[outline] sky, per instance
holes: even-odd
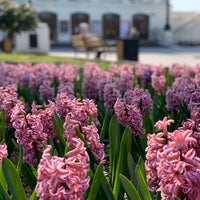
[[[192,12],[190,11],[200,12],[200,0],[170,0],[170,3],[172,7],[171,7],[173,11],[185,11]]]

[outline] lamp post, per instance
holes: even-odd
[[[170,30],[171,28],[169,23],[170,11],[170,7],[169,0],[165,0],[166,6],[166,23],[164,29],[165,30]]]

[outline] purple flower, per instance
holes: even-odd
[[[119,90],[117,88],[116,84],[113,82],[108,82],[110,83],[106,83],[104,87],[104,96],[103,94],[104,103],[105,107],[110,109],[112,110],[115,103],[117,99],[117,98],[121,96]]]
[[[142,78],[144,83],[151,83],[151,76],[153,72],[153,71],[149,66],[144,72],[143,77],[144,78]]]
[[[152,99],[150,94],[148,90],[143,90],[145,89],[137,87],[133,90],[127,90],[124,95],[124,102],[131,105],[133,104],[137,105],[140,110],[143,116],[145,112],[146,112],[150,113],[152,109]]]
[[[39,88],[40,98],[43,102],[44,101],[48,99],[49,100],[53,100],[54,98],[54,88],[51,86],[52,82],[48,80],[44,80],[40,86]]]
[[[182,77],[180,78],[176,78],[174,83],[173,84],[172,89],[168,89],[168,90],[166,93],[166,99],[167,105],[166,105],[168,110],[171,111],[179,109],[181,105],[185,104],[188,105],[190,101],[192,95],[195,91],[196,85],[190,78],[186,77]]]
[[[61,82],[58,88],[58,95],[60,93],[64,93],[70,98],[75,98],[74,93],[74,87],[72,83],[68,83],[67,81],[67,83],[63,83]]]

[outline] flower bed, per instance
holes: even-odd
[[[161,66],[147,66],[140,63],[134,66],[127,64],[120,66],[112,63],[108,70],[103,70],[95,63],[86,63],[83,69],[69,64],[62,64],[58,65],[44,63],[34,65],[28,64],[1,64],[0,85],[0,163],[0,193],[1,199],[39,199],[43,200],[86,199],[90,200],[99,199],[134,199],[138,200],[159,199],[200,199],[200,187],[198,183],[200,179],[200,136],[199,125],[200,115],[199,108],[200,100],[199,79],[200,66],[193,67],[176,65],[165,68]]]

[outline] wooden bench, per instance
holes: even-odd
[[[72,35],[71,37],[72,47],[77,51],[87,51],[88,54],[90,52],[88,51],[103,52],[107,52],[111,50],[104,42],[100,36],[95,34],[89,34],[87,35]],[[113,51],[113,48],[112,49]]]

